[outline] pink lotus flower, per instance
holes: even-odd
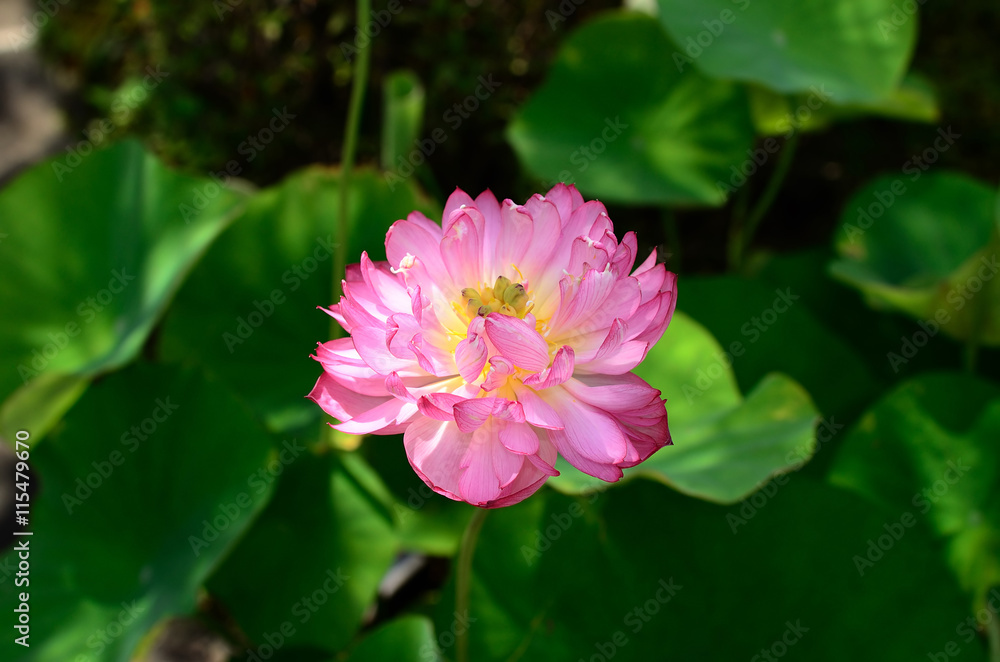
[[[325,369],[308,397],[342,422],[332,427],[352,434],[402,434],[408,459],[419,476],[439,494],[486,508],[515,504],[535,492],[555,470],[557,452],[579,470],[611,483],[671,440],[661,393],[630,372],[664,332],[674,312],[676,276],[657,263],[655,251],[633,272],[638,242],[631,231],[619,243],[603,204],[584,200],[575,187],[558,184],[544,196],[535,195],[522,207],[506,199],[501,205],[489,190],[474,199],[459,189],[448,198],[441,227],[417,211],[392,225],[385,240],[388,263],[373,263],[366,254],[347,270],[341,301],[328,310],[351,336],[320,344],[314,357]]]

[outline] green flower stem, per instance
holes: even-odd
[[[352,85],[341,156],[341,175],[339,183],[339,206],[337,224],[337,236],[334,245],[332,272],[332,292],[331,303],[338,303],[342,294],[342,281],[345,277],[349,232],[348,216],[349,212],[350,178],[356,155],[361,112],[368,81],[370,57],[370,42],[359,49],[354,67]],[[370,0],[357,0],[356,20],[359,30],[363,30],[363,22],[370,14]],[[336,431],[324,422],[321,436],[329,445],[334,445]],[[331,318],[329,335],[331,339],[342,337],[343,331],[337,321]]]
[[[747,249],[751,243],[761,221],[771,207],[783,184],[795,155],[798,141],[798,134],[796,133],[786,140],[774,171],[764,191],[750,213],[744,225],[742,213],[734,215],[733,225],[730,235],[728,250],[729,265],[731,270],[735,271],[739,269],[742,264]]]
[[[1000,662],[1000,620],[994,616],[986,626],[989,650],[989,658],[990,662]]]
[[[350,179],[356,155],[361,113],[369,76],[371,47],[370,41],[365,46],[359,47],[353,73],[352,86],[344,134],[344,139],[341,158],[341,175],[339,186],[338,234],[333,259],[332,302],[338,302],[342,293],[342,280],[345,274],[349,232],[348,218],[349,210]],[[363,30],[363,23],[370,14],[370,0],[357,0],[356,11],[356,22],[359,30]],[[341,337],[342,331],[338,323],[331,318],[331,338]]]
[[[994,293],[998,287],[991,281],[986,283],[973,302],[972,323],[970,334],[965,346],[964,361],[965,370],[974,374],[978,356],[978,352],[981,341],[981,336],[986,324],[989,307],[993,299]],[[1000,251],[1000,229],[994,227],[988,247],[995,254]]]
[[[471,584],[471,573],[473,556],[480,531],[489,511],[481,508],[476,508],[465,530],[460,545],[457,564],[456,587],[456,613],[458,617],[465,618],[469,611],[469,603]],[[468,662],[468,627],[461,629],[456,638],[456,656],[457,662]]]

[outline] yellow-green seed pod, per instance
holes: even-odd
[[[503,293],[503,300],[508,304],[517,309],[527,301],[527,294],[523,286],[519,283],[508,286]]]
[[[511,285],[511,281],[507,278],[503,276],[498,276],[492,289],[495,297],[502,298],[507,288]]]
[[[483,307],[483,302],[477,297],[473,299],[469,299],[466,304],[466,310],[469,315],[476,315],[481,307]]]

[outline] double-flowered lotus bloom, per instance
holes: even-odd
[[[415,471],[436,493],[486,508],[515,504],[534,493],[555,471],[557,454],[584,473],[612,482],[670,441],[665,406],[659,392],[631,372],[663,334],[674,312],[676,276],[657,263],[655,251],[633,271],[638,244],[632,231],[619,241],[603,204],[584,200],[574,187],[561,184],[521,205],[498,201],[489,190],[474,199],[459,189],[448,198],[441,226],[416,211],[393,225],[386,236],[387,263],[373,263],[366,254],[347,270],[341,301],[328,310],[351,336],[320,344],[314,357],[325,368],[309,397],[341,422],[333,427],[352,434],[403,434],[406,453]]]

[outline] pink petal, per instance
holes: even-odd
[[[467,331],[467,337],[457,344],[455,352],[455,360],[460,374],[466,382],[471,383],[475,382],[480,378],[488,357],[488,348],[485,341],[481,336],[485,331],[485,320],[477,315],[469,324]]]
[[[649,269],[633,276],[639,281],[641,296],[641,303],[646,303],[660,293],[660,289],[667,277],[668,272],[663,264],[657,264]]]
[[[540,396],[556,410],[564,425],[563,430],[554,430],[549,433],[559,452],[566,456],[568,451],[595,462],[603,464],[614,464],[622,461],[627,453],[627,439],[614,419],[607,414],[587,404],[577,400],[568,392],[561,387],[542,392]]]
[[[502,496],[488,503],[483,507],[490,508],[496,508],[505,507],[516,504],[531,496],[542,486],[549,476],[538,472],[521,471],[518,475],[517,480],[504,490]]]
[[[474,433],[460,464],[464,470],[459,481],[459,493],[464,500],[474,505],[484,505],[500,496],[502,488],[493,466],[493,446],[489,428],[480,428]]]
[[[394,398],[386,402],[337,425],[331,426],[340,431],[353,434],[377,434],[382,435],[397,434],[405,429],[408,421],[419,412],[416,404]]]
[[[551,464],[539,458],[539,455],[525,455],[526,459],[537,469],[548,476],[556,476],[560,475],[560,472],[554,468],[554,459]]]
[[[344,295],[338,305],[335,317],[348,332],[359,326],[377,326],[384,322],[385,318],[384,314],[377,316],[365,309],[360,303],[351,285],[345,281],[342,285]]]
[[[374,408],[390,399],[385,397],[388,393],[380,397],[361,394],[341,384],[328,373],[323,372],[319,377],[312,390],[306,397],[315,402],[327,413],[341,420],[346,420]]]
[[[413,366],[416,360],[410,359],[402,359],[395,356],[390,352],[386,344],[386,330],[373,327],[359,327],[352,331],[351,338],[358,353],[368,366],[377,373],[385,376],[394,371],[402,371]]]
[[[661,288],[660,301],[660,307],[654,319],[649,323],[647,327],[636,339],[653,344],[659,341],[669,324],[676,307],[676,275],[668,271],[666,278]]]
[[[482,240],[472,215],[482,218],[477,210],[469,208],[456,212],[444,238],[441,243],[440,250],[453,283],[463,283],[461,287],[476,286],[482,281]]]
[[[411,360],[415,358],[410,345],[412,340],[421,332],[421,328],[415,317],[409,314],[398,313],[390,316],[386,322],[386,344],[391,354],[398,358]]]
[[[629,319],[637,310],[640,300],[639,283],[633,278],[617,279],[612,271],[608,270],[603,272],[589,271],[579,280],[568,276],[560,282],[560,309],[550,325],[550,341],[574,345],[569,339],[589,332],[609,328],[615,318]]]
[[[534,426],[549,429],[562,429],[564,424],[558,413],[530,387],[521,386],[514,389],[518,401],[522,406],[526,421]]]
[[[488,349],[484,340],[478,336],[460,341],[456,347],[455,359],[460,375],[469,383],[474,383],[482,376],[482,372],[486,364],[488,355]]]
[[[638,249],[636,236],[634,232],[628,232],[622,239],[612,259],[612,269],[617,275],[622,276],[628,275],[634,264]]]
[[[407,428],[403,435],[404,446],[411,465],[424,482],[437,492],[451,499],[460,500],[459,491],[459,482],[462,472],[460,465],[468,444],[467,436],[460,432],[454,422],[445,422],[418,416]]]
[[[559,183],[554,186],[545,194],[545,198],[551,200],[557,208],[561,216],[565,219],[569,219],[573,211],[583,203],[583,198],[577,190],[575,186]]]
[[[495,355],[489,359],[490,368],[487,372],[486,377],[481,386],[482,389],[487,392],[495,390],[505,385],[510,375],[516,371],[516,367],[511,362],[499,355]]]
[[[491,439],[492,455],[492,463],[495,475],[499,482],[501,489],[508,487],[518,476],[524,465],[524,456],[510,451],[495,439]]]
[[[472,433],[481,427],[490,417],[493,409],[495,398],[480,398],[465,400],[454,405],[454,417],[460,431],[467,433]]]
[[[550,367],[541,372],[530,375],[523,380],[524,384],[538,390],[547,389],[563,383],[573,374],[574,366],[574,350],[568,346],[562,346],[557,352]]]
[[[520,423],[525,421],[523,410],[518,403],[499,397],[486,397],[469,399],[456,403],[453,408],[455,420],[461,432],[473,432],[493,417],[499,420]]]
[[[524,455],[533,454],[537,453],[539,448],[539,441],[537,436],[529,425],[525,423],[515,423],[503,421],[498,423],[498,433],[499,439],[503,446],[512,452]]]
[[[575,367],[575,372],[590,373],[599,373],[616,375],[626,373],[632,370],[644,360],[649,348],[649,343],[636,340],[622,343],[615,353],[584,363],[578,363]]]
[[[535,372],[543,369],[549,364],[548,344],[534,328],[518,318],[491,312],[486,319],[486,334],[501,354],[517,366]]]
[[[410,292],[411,300],[411,313],[418,323],[419,324],[422,320],[424,310],[431,305],[430,299],[422,295],[421,287],[417,286]]]
[[[525,203],[523,208],[531,218],[531,241],[527,246],[518,266],[532,285],[539,286],[543,275],[552,266],[550,258],[558,242],[562,225],[559,212],[555,205],[541,196],[535,195]],[[557,269],[556,283],[561,271]],[[542,291],[535,287],[536,295]]]
[[[628,331],[628,325],[620,318],[616,318],[612,324],[607,336],[598,350],[594,358],[595,360],[602,359],[617,353],[623,343]]]
[[[409,390],[402,379],[397,372],[392,372],[385,380],[385,386],[387,391],[397,398],[409,402],[414,403],[418,400]]]
[[[626,412],[638,410],[655,401],[659,402],[661,393],[636,375],[628,373],[622,375],[612,376],[602,376],[596,379],[585,376],[568,380],[563,386],[566,391],[579,400],[607,412]]]
[[[483,265],[487,272],[500,272],[495,261],[495,249],[503,229],[501,218],[501,207],[493,193],[488,189],[477,196],[474,205],[483,217],[482,233],[482,245],[481,249]]]
[[[446,202],[443,213],[443,230],[446,234],[453,221],[452,219],[455,212],[459,210],[462,206],[475,207],[475,201],[465,192],[461,188],[456,188],[450,195]]]
[[[580,274],[592,269],[599,272],[604,271],[605,267],[610,264],[610,256],[608,247],[603,243],[587,237],[578,237],[572,241],[569,259],[565,269],[569,274]],[[610,250],[615,250],[613,245]]]
[[[441,226],[427,217],[420,211],[414,211],[407,215],[406,220],[421,227],[429,232],[440,240],[443,235]]]
[[[466,399],[451,393],[442,393],[440,392],[427,394],[419,398],[417,403],[420,413],[427,417],[442,421],[454,421],[454,406]]]
[[[398,269],[406,264],[404,260],[408,254],[419,258],[432,277],[439,277],[447,275],[440,248],[441,238],[422,226],[409,221],[397,221],[390,228],[386,236],[385,244],[387,259],[392,268]]]
[[[495,244],[493,264],[498,275],[505,275],[515,282],[518,280],[512,266],[523,268],[522,261],[529,247],[533,245],[533,220],[526,208],[515,205],[511,200],[506,199],[500,209],[500,220],[499,231]]]
[[[387,395],[384,385],[384,377],[373,370],[363,361],[355,349],[351,338],[341,338],[319,345],[313,358],[321,363],[328,374],[345,387],[364,395],[382,397]]]

